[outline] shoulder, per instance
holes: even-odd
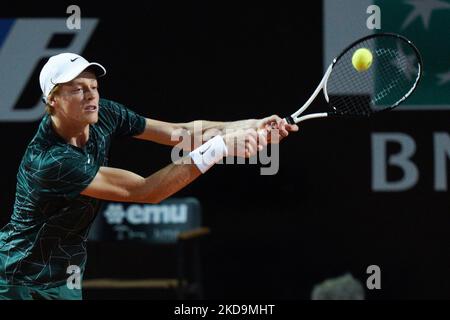
[[[43,172],[57,168],[70,168],[74,169],[84,163],[84,159],[82,154],[74,150],[68,145],[58,145],[53,145],[43,149],[38,146],[33,146],[27,149],[24,158],[24,164],[28,170]]]
[[[99,102],[99,121],[101,126],[108,128],[109,132],[115,133],[118,136],[134,136],[141,133],[145,129],[146,121],[145,117],[142,116],[125,106],[117,102],[111,101],[112,100],[101,99]]]
[[[30,153],[26,162],[22,163],[20,172],[24,179],[38,188],[46,188],[65,185],[75,185],[86,181],[90,181],[95,175],[98,170],[98,166],[93,164],[89,164],[86,157],[82,154],[72,150],[56,146],[48,149],[45,153],[37,154]]]
[[[67,147],[61,146],[53,146],[42,153],[38,153],[31,149],[27,151],[27,155],[21,165],[18,175],[18,182],[21,192],[26,192],[30,189],[34,191],[36,195],[48,197],[58,197],[63,196],[67,198],[74,198],[94,179],[100,166],[93,163],[89,163],[86,156],[67,145]]]
[[[109,123],[117,121],[117,118],[119,118],[124,107],[123,105],[117,102],[110,100],[104,99],[100,99],[99,102],[99,117],[100,121],[105,121]]]
[[[105,112],[116,112],[119,110],[124,108],[124,105],[115,101],[110,100],[101,98],[99,101],[99,109],[100,113]]]
[[[99,99],[99,104],[101,107],[105,107],[107,108],[115,105],[118,104],[117,102],[110,100],[102,98]]]

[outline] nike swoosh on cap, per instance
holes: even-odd
[[[200,155],[203,155],[211,146],[210,144],[205,150],[201,151],[200,150]]]

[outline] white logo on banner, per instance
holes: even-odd
[[[14,108],[30,78],[41,60],[62,52],[66,52],[81,53],[91,36],[99,20],[91,17],[83,19],[83,29],[75,31],[67,29],[65,18],[24,18],[22,19],[16,19],[9,29],[0,49],[0,100],[0,121],[7,122],[29,122],[38,120],[44,114],[44,106],[39,98],[34,105],[18,106],[20,109]],[[71,43],[66,48],[47,48],[47,45],[55,34],[73,34],[74,37]],[[39,79],[35,78],[35,85],[39,88]]]
[[[108,224],[122,224],[125,219],[131,225],[144,224],[183,224],[187,222],[188,218],[188,207],[186,204],[156,205],[131,205],[125,209],[122,204],[109,204],[104,212],[104,216],[106,219]]]
[[[419,180],[419,167],[413,160],[416,150],[417,145],[413,137],[404,133],[396,132],[389,133],[372,133],[372,190],[384,192],[399,192],[408,190],[416,186]],[[447,164],[450,157],[450,135],[446,132],[436,132],[432,135],[434,167],[434,191],[445,192],[448,190],[448,173]],[[401,179],[393,181],[388,179],[388,171],[389,167],[395,167],[401,170],[402,174]],[[395,153],[388,153],[387,146],[388,143],[395,143],[399,148]]]

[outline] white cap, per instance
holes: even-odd
[[[68,82],[75,78],[87,68],[91,66],[95,68],[95,72],[98,77],[104,76],[106,73],[106,69],[101,65],[97,63],[91,63],[79,55],[72,53],[60,53],[62,54],[55,55],[50,58],[41,70],[39,78],[41,89],[43,93],[43,100],[46,101],[48,95],[57,84]]]

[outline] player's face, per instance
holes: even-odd
[[[62,121],[69,120],[72,124],[77,123],[81,125],[97,123],[98,119],[99,97],[97,80],[95,74],[89,71],[84,71],[75,79],[69,82],[59,85],[57,93],[54,100],[55,105],[54,105],[56,114]]]

